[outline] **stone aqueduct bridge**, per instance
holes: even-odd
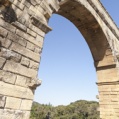
[[[98,78],[97,84],[99,92],[100,118],[103,119],[119,119],[119,30],[102,5],[99,0],[44,0],[0,0],[0,62],[0,119],[29,119],[30,111],[34,95],[35,88],[42,83],[37,78],[37,73],[41,54],[43,45],[44,35],[52,29],[48,25],[48,20],[54,12],[63,16],[72,22],[79,30],[81,32],[90,48],[94,60],[94,64],[97,72]]]

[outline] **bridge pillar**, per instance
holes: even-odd
[[[41,85],[41,81],[37,78],[37,73],[39,66],[43,44],[43,42],[45,34],[51,30],[47,25],[47,18],[51,15],[52,11],[47,2],[43,2],[39,0],[38,1],[26,0],[0,0],[0,119],[29,119],[30,113],[31,108],[34,96],[34,92],[37,86]],[[39,9],[36,9],[37,6],[40,6]],[[46,9],[50,9],[49,10],[48,12],[46,12]]]
[[[97,73],[98,77],[98,82],[97,82],[99,93],[99,98],[100,114],[100,118],[103,119],[118,119],[119,117],[119,68],[117,67],[118,65],[116,63],[116,59],[114,59],[113,55],[112,57],[112,53],[111,49],[108,49],[106,52],[105,56],[102,60],[97,63],[96,64]]]

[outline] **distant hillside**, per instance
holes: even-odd
[[[93,101],[89,101],[81,100],[70,104],[70,105],[65,106],[61,105],[60,106],[54,107],[50,104],[46,105],[37,103],[38,102],[34,102],[32,107],[31,114],[31,118],[29,119],[47,119],[46,116],[50,116],[50,119],[99,119],[99,112],[97,110],[98,106],[98,102]]]

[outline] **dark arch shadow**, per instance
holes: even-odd
[[[108,50],[109,45],[107,41],[107,39],[100,25],[97,21],[95,17],[93,15],[87,8],[77,1],[66,1],[68,2],[63,2],[63,4],[60,4],[60,8],[58,12],[56,13],[66,18],[72,22],[78,29],[81,33],[85,39],[87,43],[88,44],[92,54],[94,61],[97,62],[103,59],[105,55],[107,48]]]

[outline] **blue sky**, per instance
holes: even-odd
[[[53,30],[47,34],[45,38],[41,61],[39,70],[38,75],[39,78],[42,79],[42,86],[38,87],[35,93],[35,98],[34,100],[40,103],[44,104],[48,104],[50,103],[55,106],[58,105],[66,105],[77,100],[82,100],[80,99],[89,100],[98,100],[96,99],[96,95],[98,95],[98,91],[96,83],[97,81],[96,71],[95,70],[91,53],[88,46],[83,37],[74,25],[69,21],[63,17],[55,14],[51,17],[49,24],[49,25]],[[119,17],[118,13],[119,9],[119,0],[101,0],[103,4],[114,20],[119,27]]]

